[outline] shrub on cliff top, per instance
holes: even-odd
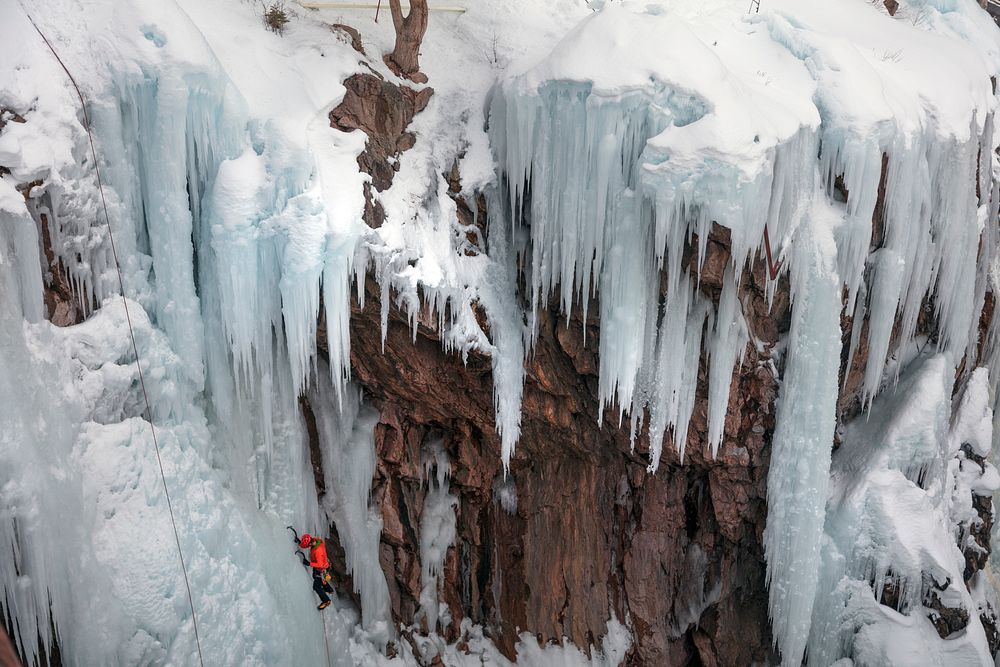
[[[268,29],[277,34],[283,34],[285,27],[290,21],[290,17],[288,13],[285,9],[285,3],[282,1],[277,1],[264,5],[263,20]]]

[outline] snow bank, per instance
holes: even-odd
[[[966,470],[960,448],[970,433],[967,425],[993,416],[981,399],[987,386],[986,370],[978,370],[970,381],[966,396],[951,417],[951,361],[944,355],[924,355],[915,360],[901,377],[899,385],[876,400],[873,409],[879,420],[859,418],[845,428],[842,446],[834,455],[825,532],[824,559],[817,599],[831,599],[830,603],[815,606],[809,646],[809,657],[826,663],[844,655],[853,655],[857,664],[948,664],[977,665],[992,664],[979,615],[981,606],[963,585],[965,559],[958,545],[965,541],[956,533],[966,521],[962,508],[971,505],[973,486],[984,477],[993,478],[995,468]],[[970,621],[962,635],[941,642],[929,619],[932,610],[925,607],[933,595],[946,606],[965,608]],[[899,602],[878,604],[891,590]]]
[[[2,540],[14,558],[3,562],[4,610],[15,622],[17,642],[26,655],[51,654],[52,640],[58,639],[65,664],[190,664],[196,660],[191,618],[147,422],[141,416],[144,411],[121,301],[111,298],[84,324],[59,330],[47,322],[24,326],[17,318],[3,318],[5,371],[0,389],[4,405],[21,407],[2,411],[0,465],[4,470]],[[254,501],[233,493],[223,472],[214,469],[201,453],[211,438],[204,415],[193,399],[180,359],[134,301],[129,307],[148,387],[157,410],[157,433],[197,609],[206,659],[218,664],[290,664],[289,655],[318,657],[320,648],[311,637],[322,631],[306,605],[309,584],[304,574],[288,566],[287,538],[279,521],[258,513]]]

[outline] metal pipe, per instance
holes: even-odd
[[[308,2],[297,2],[302,7],[308,9],[365,9],[378,10],[378,4],[374,3],[351,3],[329,2],[320,2],[316,3]],[[466,13],[467,9],[463,7],[453,6],[430,6],[428,11],[435,12]],[[408,5],[403,5],[404,8],[408,8]]]

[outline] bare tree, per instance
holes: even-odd
[[[426,30],[428,21],[428,7],[427,0],[410,0],[410,11],[405,17],[402,11],[401,0],[389,0],[396,38],[393,52],[386,57],[387,64],[400,75],[419,82],[426,82],[426,77],[419,73],[419,66],[418,59],[420,46]]]

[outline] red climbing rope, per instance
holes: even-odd
[[[82,92],[70,71],[32,17],[22,5],[22,9],[30,22],[67,75],[75,90],[79,99],[83,115],[84,127],[87,132],[104,213],[106,221],[112,253],[114,260],[132,346],[135,355],[138,377],[145,404],[148,421],[167,505],[192,615],[192,619],[198,654],[199,664],[204,667],[204,663],[196,613],[192,593],[164,471],[159,445],[156,436],[150,404],[144,381],[139,355],[126,297],[124,283],[111,225],[90,122]]]
[[[770,278],[772,281],[776,279],[780,269],[780,264],[774,264],[767,225],[765,225],[763,234],[766,256]]]

